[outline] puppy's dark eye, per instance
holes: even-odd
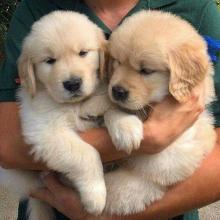
[[[141,75],[149,75],[153,73],[154,72],[156,72],[154,70],[146,69],[147,68],[143,68],[139,71]]]
[[[56,61],[56,59],[54,58],[47,58],[45,61],[46,63],[51,65],[55,63]]]
[[[88,51],[82,50],[79,52],[79,56],[81,57],[85,57],[88,53]]]

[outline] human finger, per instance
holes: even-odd
[[[54,172],[44,172],[41,174],[41,178],[44,184],[50,192],[54,194],[55,193],[62,191],[63,191],[64,186],[60,183]]]
[[[30,196],[37,199],[41,200],[48,203],[52,206],[54,206],[54,197],[52,193],[46,188],[40,188],[35,191],[31,192]]]

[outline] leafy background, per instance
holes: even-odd
[[[3,56],[3,48],[5,37],[10,21],[12,15],[19,1],[17,0],[0,0],[0,61]]]
[[[7,31],[11,17],[13,13],[16,8],[16,7],[20,0],[0,0],[0,61],[3,56],[3,49],[4,45],[5,35]],[[216,0],[216,2],[220,9],[220,0]]]

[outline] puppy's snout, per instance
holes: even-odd
[[[82,84],[82,79],[78,77],[73,77],[75,78],[72,78],[69,80],[63,82],[63,87],[68,91],[72,93],[75,92],[79,91]]]
[[[113,86],[112,89],[112,94],[114,99],[118,101],[122,101],[122,102],[126,100],[128,98],[129,92],[127,90],[120,86]]]

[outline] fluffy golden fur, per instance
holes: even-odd
[[[112,133],[113,142],[118,146],[138,147],[143,136],[142,124],[138,118],[123,112],[112,106],[107,94],[107,86],[102,83],[105,67],[105,47],[106,43],[103,32],[84,15],[74,12],[56,11],[45,16],[33,24],[30,34],[25,38],[18,62],[19,73],[22,85],[18,95],[20,102],[20,114],[24,139],[28,144],[32,145],[31,152],[37,160],[43,160],[50,169],[57,171],[69,180],[70,184],[76,188],[79,193],[82,203],[87,211],[94,214],[99,214],[103,211],[106,201],[106,190],[101,160],[97,150],[81,139],[77,133],[100,125],[93,119],[104,115],[105,124]],[[0,183],[16,193],[21,198],[28,197],[29,193],[41,184],[37,174],[32,172],[0,169]],[[54,218],[51,208],[45,204],[35,199],[29,199],[30,220],[50,220]],[[128,127],[128,123],[131,125],[136,124],[136,128]]]
[[[55,170],[63,174],[77,190],[79,192],[81,200],[88,212],[95,214],[101,213],[105,206],[106,196],[106,191],[101,160],[99,155],[95,148],[83,141],[77,133],[77,131],[84,131],[87,129],[99,126],[94,120],[84,120],[81,118],[88,119],[92,116],[95,117],[103,115],[110,105],[107,96],[107,91],[105,91],[100,79],[101,75],[100,70],[104,69],[102,65],[105,42],[105,37],[101,30],[85,16],[78,13],[61,11],[57,11],[43,17],[33,25],[30,34],[25,38],[18,64],[19,73],[22,85],[18,95],[20,102],[20,112],[23,134],[26,142],[32,145],[31,152],[34,156],[36,160],[41,160],[45,162],[50,169]],[[29,193],[41,184],[37,173],[25,171],[8,170],[0,169],[0,183],[16,193],[21,198],[28,197]],[[51,208],[45,204],[35,199],[29,199],[30,213],[29,219],[34,220],[46,220],[53,219],[53,213]]]
[[[121,111],[116,107],[111,105],[106,95],[105,88],[99,81],[103,77],[104,63],[103,48],[105,41],[101,30],[84,16],[73,12],[54,12],[44,17],[33,25],[31,32],[25,40],[19,62],[19,72],[22,83],[22,88],[19,93],[23,134],[26,142],[32,145],[32,152],[37,160],[43,160],[50,168],[63,174],[79,192],[82,203],[88,211],[94,214],[100,214],[104,208],[107,213],[127,214],[141,211],[152,202],[162,197],[168,186],[184,179],[193,173],[206,153],[212,149],[215,139],[212,117],[206,110],[199,118],[190,129],[189,129],[163,152],[153,155],[145,155],[133,157],[121,166],[117,171],[108,173],[103,177],[102,165],[99,154],[95,149],[80,138],[77,132],[98,126],[94,121],[81,119],[104,115],[105,124],[116,147],[129,153],[134,149],[138,148],[143,137],[143,128],[142,121],[137,117]],[[214,93],[212,77],[213,70],[208,58],[205,44],[201,38],[189,24],[179,18],[169,14],[158,12],[147,12],[143,11],[129,18],[114,32],[110,40],[110,51],[112,67],[111,78],[109,85],[109,93],[112,101],[124,108],[132,110],[138,110],[153,102],[159,102],[169,93],[180,102],[186,101],[194,87],[200,83],[204,83],[205,92],[204,97],[206,105],[214,99]],[[22,197],[27,197],[30,191],[41,185],[37,174],[30,172],[0,169],[0,183],[6,186]],[[34,220],[50,220],[54,218],[50,207],[36,200],[31,199],[30,204],[31,211],[29,219]],[[106,201],[106,186],[107,188],[107,204]]]
[[[123,108],[131,110],[144,110],[144,107],[154,102],[160,102],[166,95],[170,94],[179,102],[185,102],[192,93],[192,89],[196,86],[200,84],[204,87],[204,102],[208,105],[215,98],[213,82],[213,69],[207,53],[206,45],[202,38],[197,32],[189,23],[174,15],[157,11],[142,11],[126,19],[119,28],[115,30],[110,39],[109,46],[111,61],[110,72],[109,94],[112,101]],[[174,142],[163,151],[153,155],[144,155],[132,157],[126,162],[116,171],[105,176],[107,191],[107,199],[106,212],[120,214],[128,214],[138,212],[144,210],[145,206],[161,198],[164,194],[169,186],[183,180],[192,174],[199,165],[204,156],[211,151],[215,143],[215,133],[213,127],[213,117],[206,109],[199,117],[197,121]],[[119,149],[130,151],[133,149],[122,146]],[[136,124],[129,124],[128,127],[135,129]],[[110,134],[115,133],[109,130]]]

